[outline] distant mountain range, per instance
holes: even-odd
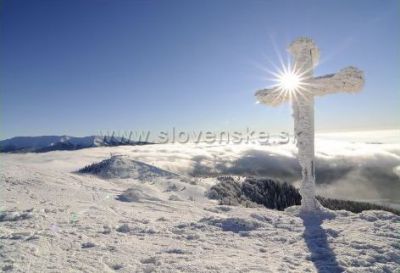
[[[93,147],[108,146],[131,145],[139,145],[152,144],[149,142],[132,141],[123,137],[94,136],[78,137],[67,136],[48,136],[26,137],[16,137],[0,141],[0,152],[45,152],[59,150],[74,150]]]

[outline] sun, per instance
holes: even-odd
[[[302,79],[300,75],[300,74],[295,73],[295,71],[284,71],[284,72],[278,75],[277,81],[280,88],[284,91],[290,92],[294,92],[298,90],[301,87],[302,83]]]
[[[265,94],[262,96],[264,101],[270,100],[267,104],[274,105],[278,105],[282,102],[286,101],[293,102],[301,100],[307,100],[309,97],[310,91],[312,87],[312,81],[309,80],[312,74],[310,69],[306,69],[302,66],[298,66],[296,62],[292,62],[289,58],[285,62],[282,57],[279,58],[280,66],[275,65],[274,63],[270,62],[273,69],[263,66],[258,66],[269,75],[265,78],[268,82],[272,83]]]
[[[291,101],[296,100],[300,97],[304,97],[307,92],[307,81],[305,76],[307,72],[300,69],[297,69],[295,65],[293,66],[289,63],[271,74],[275,77],[272,79],[275,83],[273,86],[279,94],[277,100],[282,99],[288,99]]]

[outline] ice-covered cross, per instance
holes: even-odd
[[[301,206],[302,211],[316,211],[320,206],[318,202],[315,198],[315,175],[314,152],[314,97],[339,92],[357,92],[363,87],[364,81],[363,72],[354,67],[348,67],[341,70],[335,74],[331,74],[319,77],[313,77],[313,68],[317,65],[319,58],[319,51],[314,42],[308,38],[298,38],[290,44],[289,51],[292,55],[293,59],[293,67],[281,75],[278,75],[278,84],[270,89],[264,89],[256,92],[256,96],[258,101],[265,104],[275,106],[285,102],[291,102],[293,110],[294,126],[294,131],[297,142],[298,154],[298,158],[302,171],[302,181],[300,192],[302,197]]]

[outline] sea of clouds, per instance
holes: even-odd
[[[40,154],[29,153],[25,154],[10,154],[4,159],[8,158],[12,161],[14,157],[21,163],[32,164],[36,162],[37,167],[45,165],[48,170],[64,169],[73,172],[89,164],[103,160],[117,154],[123,154],[134,160],[141,161],[177,174],[199,177],[211,177],[221,175],[230,175],[268,177],[287,182],[299,187],[301,176],[300,167],[296,158],[297,150],[296,146],[291,140],[289,143],[264,145],[257,143],[242,144],[222,143],[208,144],[210,143],[162,144],[135,146],[102,147],[72,151],[57,151]],[[377,131],[325,134],[316,134],[316,180],[318,193],[324,196],[344,199],[372,201],[391,205],[400,208],[400,130]]]
[[[342,133],[317,134],[316,141],[316,176],[318,188],[318,193],[328,197],[374,201],[381,203],[400,204],[400,130],[388,130],[386,131],[377,131]],[[245,144],[229,144],[225,143],[209,144],[196,143],[198,144],[173,144],[153,145],[135,148],[132,154],[134,158],[177,173],[203,177],[222,175],[259,176],[275,178],[298,186],[300,182],[300,167],[296,158],[297,149],[294,143],[275,145]]]

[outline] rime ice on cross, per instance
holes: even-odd
[[[314,153],[314,97],[339,92],[355,92],[360,91],[364,83],[363,72],[354,67],[348,67],[341,70],[335,74],[331,74],[320,77],[313,77],[313,67],[317,65],[319,58],[319,51],[314,42],[308,38],[300,38],[291,43],[289,50],[293,57],[294,66],[300,71],[305,85],[292,94],[283,92],[281,88],[276,87],[269,89],[264,89],[259,91],[255,94],[259,102],[269,105],[275,106],[288,101],[292,103],[294,123],[294,132],[297,140],[298,158],[302,171],[302,184],[300,189],[300,193],[302,197],[302,211],[314,211],[318,209],[320,205],[315,198],[315,176]]]

